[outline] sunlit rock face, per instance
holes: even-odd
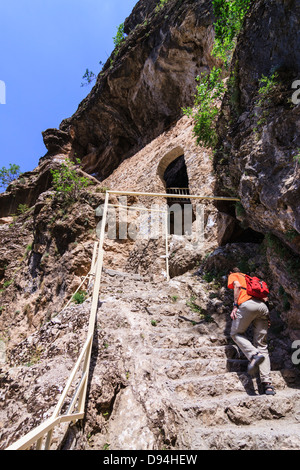
[[[103,68],[91,93],[80,105],[75,114],[61,123],[60,130],[49,130],[44,133],[45,144],[51,155],[61,151],[75,155],[81,159],[87,172],[97,174],[100,179],[106,178],[125,159],[132,155],[172,125],[182,114],[182,108],[192,104],[195,87],[195,77],[203,71],[208,71],[216,62],[211,56],[214,34],[212,23],[211,2],[199,0],[186,2],[170,1],[161,10],[156,11],[154,7],[158,2],[138,2],[133,15],[125,23],[128,36],[121,46],[117,55],[113,54]]]

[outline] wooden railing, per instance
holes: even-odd
[[[62,423],[66,423],[75,422],[84,418],[86,397],[94,332],[97,311],[98,307],[101,278],[101,274],[103,265],[103,248],[106,220],[108,207],[109,193],[106,193],[99,243],[95,244],[90,274],[90,278],[94,278],[94,284],[87,338],[80,355],[74,367],[52,416],[45,422],[11,445],[7,450],[25,450],[33,447],[38,450],[42,449],[46,450],[50,449],[53,436],[53,432],[56,427]],[[66,414],[60,414],[65,403],[71,387],[75,380],[81,365],[82,365],[82,372],[74,394],[68,406]]]
[[[96,318],[98,307],[104,251],[103,248],[104,244],[105,230],[110,195],[128,195],[158,197],[168,198],[168,197],[198,199],[237,201],[240,199],[195,196],[180,194],[173,194],[142,193],[130,192],[106,191],[104,206],[99,242],[95,243],[93,256],[90,273],[85,277],[84,281],[89,278],[94,282],[88,332],[86,341],[64,389],[57,405],[51,417],[7,448],[6,450],[27,450],[25,449],[47,450],[51,449],[54,429],[58,426],[64,423],[68,426],[72,422],[76,422],[83,419],[85,415],[85,410],[87,390],[92,348]],[[167,279],[169,279],[168,266],[168,260],[169,256],[168,247],[168,232],[166,229],[166,259]],[[71,400],[67,401],[71,387],[74,386],[75,380],[77,384]],[[67,411],[63,414],[60,413],[67,403]],[[79,370],[82,365],[82,369],[79,380],[78,378]],[[146,210],[143,208],[131,207],[136,210]],[[167,212],[161,211],[165,213],[167,218]],[[65,308],[69,305],[69,301]]]

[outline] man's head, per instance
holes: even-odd
[[[227,272],[228,276],[231,274],[235,273],[239,273],[241,272],[239,268],[237,267],[233,267],[227,270],[229,271]]]

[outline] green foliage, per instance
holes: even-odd
[[[121,45],[125,39],[126,37],[125,33],[124,32],[124,23],[122,23],[118,26],[116,36],[113,37],[113,41],[115,48],[111,56],[110,61],[112,67],[115,58],[119,50]],[[97,77],[94,73],[95,72],[91,71],[87,68],[85,73],[82,78],[83,82],[81,83],[81,87],[89,86],[90,85],[95,81]],[[102,61],[99,61],[99,65],[103,65]]]
[[[246,212],[241,202],[236,202],[235,207],[237,217],[243,217],[246,213]]]
[[[196,299],[193,297],[191,297],[190,301],[187,301],[186,304],[191,310],[192,312],[202,314],[203,308],[198,305],[195,302]]]
[[[195,123],[194,130],[194,134],[197,139],[197,144],[201,143],[206,146],[213,147],[217,144],[217,136],[215,128],[216,119],[219,113],[218,100],[223,98],[225,91],[225,86],[222,77],[222,69],[214,67],[208,75],[202,74],[196,79],[199,84],[197,85],[194,106],[193,108],[187,108],[182,111],[187,115],[194,118]]]
[[[288,230],[285,234],[286,239],[291,242],[294,240],[295,240],[295,238],[299,237],[299,233],[294,229],[289,229],[291,230]]]
[[[197,143],[214,148],[217,144],[216,121],[219,114],[219,110],[218,101],[222,100],[226,91],[226,87],[223,81],[223,69],[227,69],[231,61],[233,51],[235,47],[237,37],[242,27],[245,16],[251,4],[251,0],[213,0],[213,4],[214,14],[216,19],[214,24],[215,32],[215,42],[213,50],[213,55],[223,61],[223,67],[219,68],[214,67],[209,74],[202,74],[196,78],[198,84],[196,90],[195,100],[193,108],[189,108],[183,109],[184,114],[194,118],[195,123],[194,130],[194,134],[197,139]],[[232,90],[235,90],[235,95],[237,95],[235,80],[233,79],[228,83]],[[233,101],[237,109],[238,96],[233,96]]]
[[[96,80],[96,76],[93,72],[88,69],[86,69],[86,71],[82,78],[83,82],[81,83],[81,87],[87,86],[89,85]]]
[[[122,43],[125,39],[124,27],[124,23],[121,23],[118,27],[116,36],[113,37],[113,41],[116,49],[119,50],[120,47]]]
[[[114,60],[118,53],[122,43],[123,43],[126,37],[124,31],[124,23],[121,23],[117,29],[117,33],[116,36],[113,37],[113,41],[115,46],[115,48],[110,59],[110,61],[111,67],[112,67]]]
[[[299,164],[300,162],[300,148],[299,148],[295,151],[297,151],[297,154],[293,157],[294,161],[298,162]]]
[[[17,214],[20,215],[25,213],[29,210],[29,206],[26,204],[19,204],[18,208],[17,209]]]
[[[83,304],[87,297],[87,292],[83,291],[78,291],[77,293],[73,295],[72,300],[74,303],[79,304]]]
[[[9,279],[11,280],[8,280],[3,283],[3,287],[4,289],[8,288],[12,283],[13,285],[14,280],[13,279]]]
[[[26,248],[25,255],[27,255],[31,250],[32,252],[33,244],[28,244]]]
[[[105,186],[102,187],[98,186],[97,186],[95,190],[98,193],[105,193],[110,190],[110,188]]]
[[[276,71],[269,76],[269,77],[262,75],[259,84],[258,97],[255,103],[256,109],[255,113],[257,118],[257,124],[256,131],[266,123],[270,112],[270,107],[274,101],[274,93],[275,93],[279,83],[279,77]]]
[[[263,75],[262,76],[260,80],[260,86],[258,91],[259,97],[257,101],[256,100],[256,105],[262,108],[265,108],[269,106],[272,102],[272,96],[278,85],[278,74],[279,73],[275,72],[268,77]]]
[[[11,164],[10,163],[9,168],[3,167],[0,170],[0,188],[6,189],[8,185],[18,178],[21,174],[20,170],[20,166],[15,164]]]
[[[164,8],[164,7],[168,1],[169,0],[160,0],[160,1],[157,5],[155,9],[156,14],[157,13],[163,8]]]
[[[223,61],[226,67],[229,65],[236,42],[236,38],[241,30],[245,16],[249,9],[252,0],[213,0],[213,7],[216,20],[214,25],[215,29],[215,42],[213,50],[213,55]]]
[[[63,199],[66,203],[72,202],[78,200],[79,194],[80,196],[80,191],[86,187],[90,184],[89,180],[83,176],[79,176],[79,175],[73,162],[66,158],[65,162],[61,164],[60,169],[50,170],[53,178],[53,187],[56,192],[57,197]],[[80,161],[78,158],[76,161],[79,166]]]

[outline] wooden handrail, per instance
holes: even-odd
[[[127,195],[170,198],[170,197],[187,199],[205,200],[241,201],[236,198],[208,196],[152,193],[142,193],[126,191],[108,191],[106,192],[99,243],[95,243],[90,273],[84,279],[80,287],[89,276],[94,278],[93,292],[87,338],[80,355],[73,369],[52,416],[48,420],[41,424],[11,445],[5,450],[23,450],[31,448],[36,443],[36,449],[42,449],[43,441],[46,435],[46,440],[44,449],[50,449],[52,438],[54,428],[62,423],[68,423],[83,419],[85,415],[85,406],[89,372],[97,310],[98,310],[99,296],[104,253],[103,249],[104,243],[106,222],[110,195]],[[66,414],[60,415],[61,411],[80,366],[83,361],[83,367],[82,374],[70,403]],[[166,211],[157,211],[166,213],[165,226],[166,224],[166,260],[167,280],[169,280],[169,263],[167,215]],[[78,411],[72,413],[77,404]],[[142,208],[129,207],[140,211]]]
[[[46,440],[44,448],[46,450],[50,449],[52,438],[54,428],[62,423],[68,423],[83,419],[85,414],[84,409],[86,398],[88,379],[90,364],[96,317],[98,307],[100,286],[103,263],[103,249],[109,194],[106,194],[98,252],[98,257],[96,262],[96,256],[97,244],[95,244],[90,274],[95,276],[88,332],[87,338],[80,355],[71,373],[51,418],[31,431],[26,435],[10,446],[5,450],[25,450],[30,448],[36,443],[36,449],[41,449],[44,437],[46,436]],[[84,360],[81,378],[69,405],[67,414],[63,415],[59,415],[73,383],[80,366]],[[76,405],[78,401],[78,411],[73,414],[72,411]]]

